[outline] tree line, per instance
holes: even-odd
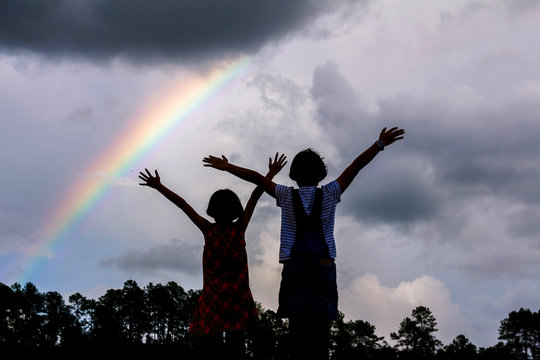
[[[64,357],[80,355],[119,355],[139,358],[160,355],[174,355],[181,358],[193,358],[197,356],[200,339],[188,332],[191,319],[201,290],[186,290],[173,281],[163,285],[150,283],[142,289],[134,280],[127,280],[121,289],[110,289],[97,299],[89,299],[78,293],[69,296],[67,305],[62,295],[54,291],[41,293],[33,283],[7,285],[0,283],[0,350],[29,355]],[[364,320],[346,320],[341,312],[331,329],[331,360],[361,359],[470,360],[540,360],[540,310],[536,312],[523,308],[509,313],[507,318],[503,319],[498,330],[500,341],[494,346],[485,348],[475,346],[463,335],[457,335],[450,344],[445,345],[436,337],[437,321],[428,307],[418,306],[399,325],[396,331],[390,334],[391,345],[382,337],[377,336],[375,326]],[[287,321],[277,317],[276,313],[257,304],[259,311],[259,326],[248,334],[246,341],[246,359],[285,359],[288,352]]]

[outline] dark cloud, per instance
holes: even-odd
[[[0,3],[0,48],[7,50],[27,50],[51,56],[75,56],[87,58],[108,59],[119,56],[128,58],[132,61],[144,61],[150,59],[199,59],[203,56],[219,57],[255,51],[269,41],[280,39],[321,15],[331,12],[347,1],[311,0],[281,0],[263,1],[241,0],[163,0],[157,1],[135,0],[50,0],[46,1],[26,0],[5,0]]]
[[[74,125],[87,122],[90,121],[93,115],[94,111],[91,107],[81,107],[83,108],[78,108],[73,111],[67,118],[64,122],[69,125]]]
[[[529,206],[524,208],[519,212],[510,216],[510,221],[509,232],[515,236],[530,239],[534,239],[534,246],[536,249],[540,249],[540,241],[536,240],[540,238],[540,221],[537,220],[540,219],[540,207],[535,207]]]
[[[201,273],[202,246],[191,244],[181,240],[173,239],[169,244],[159,245],[151,248],[145,251],[136,250],[132,250],[118,257],[103,260],[100,264],[102,266],[111,266],[119,268],[127,272],[144,272],[160,270],[170,270],[183,272],[190,275],[197,275]]]
[[[367,220],[403,224],[409,224],[419,220],[428,220],[434,218],[442,208],[459,201],[484,196],[490,196],[536,206],[540,206],[540,170],[537,164],[537,155],[540,151],[540,144],[534,135],[540,133],[540,125],[536,119],[540,109],[535,99],[510,99],[503,103],[482,102],[457,105],[452,99],[422,100],[399,94],[379,101],[379,111],[369,113],[362,104],[362,98],[341,73],[336,63],[328,62],[315,70],[311,93],[316,107],[316,119],[333,144],[338,148],[343,159],[343,165],[327,158],[328,164],[337,174],[376,139],[380,128],[395,125],[406,129],[405,139],[391,146],[386,152],[382,153],[358,175],[354,185],[343,197],[344,209],[363,222]],[[527,223],[522,226],[527,229],[533,229]]]
[[[427,179],[422,178],[422,172],[410,170],[418,167],[414,158],[401,158],[397,162],[387,158],[383,152],[384,160],[376,159],[375,162],[384,161],[383,165],[374,168],[371,164],[359,174],[355,182],[343,196],[343,207],[346,212],[352,214],[361,221],[367,221],[399,223],[408,223],[420,219],[430,218],[436,213],[439,199],[434,195]],[[326,159],[329,168],[338,175],[362,152],[376,140],[382,127],[390,125],[402,125],[397,122],[391,123],[384,123],[374,114],[369,113],[366,109],[365,102],[340,71],[338,65],[333,62],[328,62],[315,69],[311,92],[316,108],[315,118],[329,138],[338,148],[343,159],[342,165],[331,159]]]
[[[373,132],[374,118],[366,111],[364,102],[360,96],[341,72],[340,73],[339,66],[334,62],[330,61],[317,67],[314,72],[313,83],[310,93],[317,107],[316,108],[315,120],[323,127],[334,140],[338,139],[345,144],[352,145],[358,142],[373,137]],[[356,146],[342,148],[346,155],[353,155],[357,150]]]
[[[505,6],[511,11],[516,11],[520,13],[529,13],[540,7],[538,1],[534,0],[506,0],[505,2]]]
[[[292,80],[284,78],[274,74],[262,73],[258,73],[250,83],[250,86],[257,88],[259,92],[260,98],[265,107],[265,110],[273,112],[280,115],[287,121],[294,121],[294,116],[302,105],[309,99],[304,89],[293,82]]]
[[[408,130],[406,138],[407,145],[403,150],[420,158],[433,169],[434,186],[459,198],[473,198],[477,196],[491,196],[509,198],[515,201],[540,205],[539,186],[540,170],[537,164],[537,159],[540,147],[535,135],[540,131],[540,125],[537,120],[540,107],[534,99],[529,101],[520,100],[511,101],[501,104],[487,103],[474,106],[473,110],[455,108],[451,102],[436,102],[408,100],[393,98],[381,102],[380,119],[399,119],[400,125]]]
[[[517,250],[511,249],[504,249],[494,253],[486,251],[482,256],[477,256],[470,258],[465,255],[463,263],[458,265],[459,270],[463,271],[469,276],[478,276],[492,280],[497,278],[509,280],[522,279],[537,279],[540,271],[540,266],[539,257],[537,249],[531,248]]]
[[[376,167],[365,168],[358,176],[354,183],[343,196],[342,202],[344,210],[363,222],[382,222],[396,224],[409,224],[417,221],[435,218],[438,214],[443,198],[434,190],[436,190],[418,169],[417,165],[413,162],[409,164],[401,159],[393,162],[390,158],[382,159],[385,154],[381,154],[377,160],[380,164]]]

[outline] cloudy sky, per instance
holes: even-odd
[[[174,280],[187,289],[201,289],[202,236],[183,214],[154,190],[138,185],[137,173],[146,167],[159,170],[163,182],[204,215],[209,196],[219,188],[232,188],[245,203],[253,187],[224,173],[201,166],[203,156],[224,154],[237,164],[265,172],[268,157],[278,151],[291,157],[308,146],[319,151],[329,166],[329,182],[374,141],[385,125],[405,128],[406,138],[390,146],[362,171],[343,196],[336,219],[339,306],[348,319],[363,319],[375,325],[379,335],[387,337],[418,304],[430,307],[438,322],[438,337],[446,344],[462,333],[478,346],[495,345],[499,323],[509,312],[523,307],[538,310],[540,299],[540,141],[540,47],[536,46],[540,25],[540,3],[533,0],[447,0],[295,1],[287,0],[163,1],[8,0],[0,4],[0,283],[32,281],[40,291],[58,291],[67,296],[76,292],[95,298],[133,278],[140,286]],[[155,142],[121,174],[91,166],[108,157],[118,143],[128,142],[142,114],[170,95],[172,88],[184,86],[189,96],[191,80],[203,81],[241,58],[247,65]],[[279,211],[271,197],[263,195],[247,233],[251,286],[256,300],[275,311],[280,275],[278,259]],[[43,229],[73,189],[91,183],[104,192],[64,233],[50,239]],[[292,186],[287,167],[274,180]],[[131,142],[133,153],[141,146]]]

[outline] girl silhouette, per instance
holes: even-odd
[[[141,185],[154,188],[182,210],[201,231],[204,237],[203,266],[203,288],[189,330],[192,334],[203,335],[203,348],[209,357],[219,354],[224,355],[220,345],[223,341],[223,333],[225,332],[226,351],[236,358],[241,358],[245,352],[244,345],[244,331],[256,323],[258,314],[249,286],[246,246],[244,235],[257,203],[263,192],[263,187],[257,186],[253,191],[244,210],[238,197],[233,191],[226,189],[216,191],[210,198],[207,213],[215,222],[211,222],[198,214],[185,200],[162,184],[157,169],[154,176],[145,168],[145,173],[140,172],[139,178],[144,181]],[[270,181],[286,164],[286,156],[276,153],[274,160],[269,158],[269,170],[266,176]]]

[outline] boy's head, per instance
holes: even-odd
[[[316,152],[308,148],[298,153],[294,158],[291,164],[289,176],[292,180],[296,181],[299,186],[315,186],[327,176],[327,168],[320,155]]]
[[[216,222],[232,222],[241,216],[244,210],[242,205],[237,195],[232,191],[228,189],[223,189],[215,192],[210,198],[207,210],[207,214],[215,219]]]

